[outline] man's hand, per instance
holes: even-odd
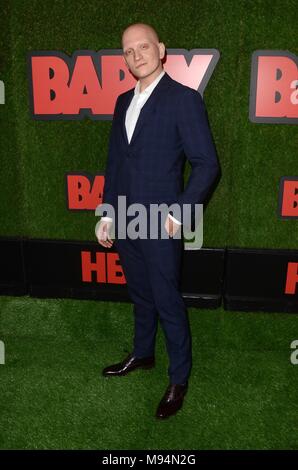
[[[170,237],[173,237],[181,226],[182,225],[177,224],[169,217],[167,217],[165,224],[165,228],[167,232]]]
[[[112,222],[101,220],[99,224],[98,228],[96,232],[96,236],[98,240],[99,244],[100,244],[104,247],[109,248],[111,248],[113,244],[113,240],[110,237],[110,231],[112,224]]]

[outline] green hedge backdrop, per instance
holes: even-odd
[[[127,24],[138,21],[147,22],[155,27],[168,48],[217,48],[221,57],[205,91],[204,96],[222,170],[222,178],[205,213],[204,228],[204,246],[219,246],[297,248],[297,220],[280,220],[277,215],[280,176],[297,174],[297,149],[298,139],[297,126],[286,124],[256,124],[250,122],[248,116],[251,56],[256,49],[278,49],[298,53],[296,4],[295,0],[279,1],[173,1],[121,1],[75,0],[71,1],[1,0],[0,57],[0,78],[6,85],[6,104],[0,107],[1,196],[0,215],[0,235],[23,235],[32,238],[45,238],[95,240],[94,227],[97,220],[93,212],[71,212],[66,209],[64,173],[72,171],[94,174],[105,170],[111,121],[92,121],[87,118],[81,121],[35,121],[30,118],[26,59],[28,51],[41,50],[58,50],[70,55],[77,49],[97,50],[121,47],[121,32]]]

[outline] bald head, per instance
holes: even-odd
[[[148,38],[150,38],[152,42],[157,43],[155,44],[159,43],[159,38],[157,33],[155,29],[150,25],[142,23],[135,23],[130,25],[126,28],[125,29],[122,34],[122,45],[125,38],[126,37],[127,37],[129,33],[133,32],[134,33],[142,33],[146,34]]]

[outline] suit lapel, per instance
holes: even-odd
[[[150,119],[150,117],[154,111],[155,107],[159,100],[161,96],[166,90],[170,83],[171,79],[167,73],[165,73],[156,86],[142,108],[135,127],[130,143],[128,141],[125,123],[126,112],[133,98],[134,94],[134,90],[133,88],[127,96],[126,100],[123,106],[122,125],[122,130],[124,139],[127,145],[132,145],[137,136],[142,128],[145,122]]]
[[[121,122],[122,120],[122,125],[121,125],[123,137],[125,141],[126,145],[129,145],[126,129],[125,122],[126,112],[133,98],[134,94],[134,89],[132,89],[127,95],[125,101],[123,105],[122,115]]]

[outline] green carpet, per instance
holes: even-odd
[[[156,348],[157,366],[151,371],[136,370],[128,376],[117,378],[103,378],[100,370],[107,365],[122,360],[131,348],[133,329],[131,305],[122,303],[2,296],[0,300],[0,338],[6,345],[6,364],[0,366],[0,401],[1,405],[0,432],[0,449],[245,449],[298,449],[297,428],[298,411],[297,406],[298,368],[290,363],[291,341],[298,339],[297,316],[289,314],[275,314],[228,312],[221,309],[214,310],[188,309],[192,329],[193,365],[189,388],[182,410],[166,421],[157,421],[153,415],[168,383],[167,372],[168,365],[163,332],[159,329]]]

